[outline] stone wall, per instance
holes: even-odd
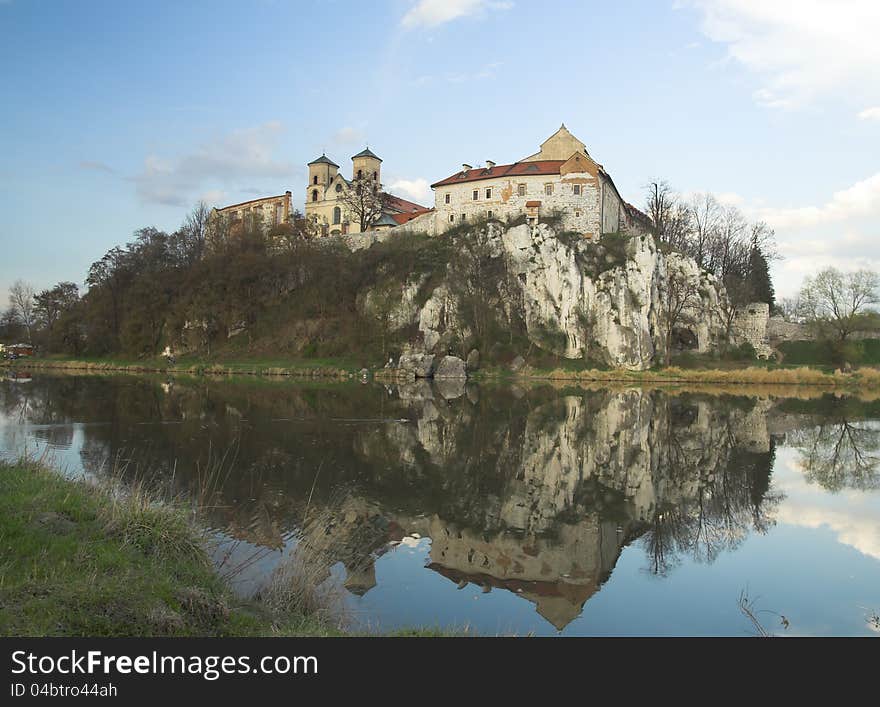
[[[734,335],[738,341],[750,343],[754,348],[759,358],[768,358],[772,353],[768,335],[769,305],[762,302],[754,302],[738,309],[734,322]]]

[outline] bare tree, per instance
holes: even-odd
[[[382,186],[368,177],[365,176],[353,179],[343,191],[340,199],[348,212],[359,224],[361,232],[366,232],[379,220],[386,206],[388,198],[387,194],[382,190]]]
[[[806,277],[799,295],[801,312],[821,336],[833,337],[838,341],[843,342],[865,322],[865,316],[873,305],[880,303],[880,276],[875,272],[866,269],[845,273],[830,266],[812,277]]]
[[[691,231],[691,213],[687,205],[683,204],[679,195],[664,181],[655,181],[646,186],[646,211],[651,218],[655,226],[654,232],[659,242],[667,244],[676,250],[685,251]]]
[[[34,309],[34,297],[35,293],[33,287],[29,284],[19,279],[10,287],[9,294],[9,304],[11,309],[17,318],[26,329],[29,343],[32,341],[32,330],[34,323],[34,318],[35,314]]]
[[[208,239],[212,210],[204,201],[199,201],[187,215],[182,226],[187,260],[191,263],[199,259],[205,251],[205,246]]]
[[[709,193],[695,195],[692,199],[689,206],[691,215],[693,230],[689,255],[693,257],[701,268],[707,267],[707,263],[710,246],[717,236],[722,217],[722,211],[721,207],[713,195]]]
[[[695,309],[701,305],[697,282],[693,281],[684,270],[681,260],[677,257],[673,256],[666,259],[666,277],[660,287],[660,299],[661,303],[660,314],[665,340],[665,366],[671,363],[672,344],[675,331],[682,323],[689,320],[689,310]]]

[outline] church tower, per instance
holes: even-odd
[[[381,164],[382,160],[367,148],[352,157],[352,180],[356,179],[360,176],[373,181],[377,187],[381,182]]]
[[[324,155],[308,164],[309,170],[309,178],[307,187],[306,202],[307,211],[310,205],[324,200],[326,191],[331,179],[338,173],[339,166]]]

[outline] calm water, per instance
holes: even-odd
[[[0,455],[48,451],[67,472],[100,476],[113,467],[209,505],[208,518],[218,543],[214,559],[242,593],[255,592],[295,551],[306,518],[307,537],[319,536],[331,568],[328,583],[341,583],[354,623],[379,630],[415,625],[472,628],[481,633],[592,635],[751,635],[754,629],[737,604],[746,589],[766,629],[781,635],[877,635],[880,592],[880,404],[826,395],[807,399],[575,389],[360,384],[325,385],[243,379],[185,381],[143,377],[39,376],[0,380]]]

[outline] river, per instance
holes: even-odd
[[[69,475],[116,475],[150,484],[202,508],[217,566],[243,596],[255,593],[294,557],[304,538],[318,538],[327,570],[318,580],[338,591],[348,622],[355,630],[388,631],[415,625],[493,635],[756,635],[878,635],[880,604],[880,403],[816,390],[791,392],[631,389],[587,389],[546,385],[312,383],[262,378],[183,378],[9,373],[0,383],[0,455],[13,458],[23,452],[42,455]],[[741,608],[744,596],[760,629]]]

